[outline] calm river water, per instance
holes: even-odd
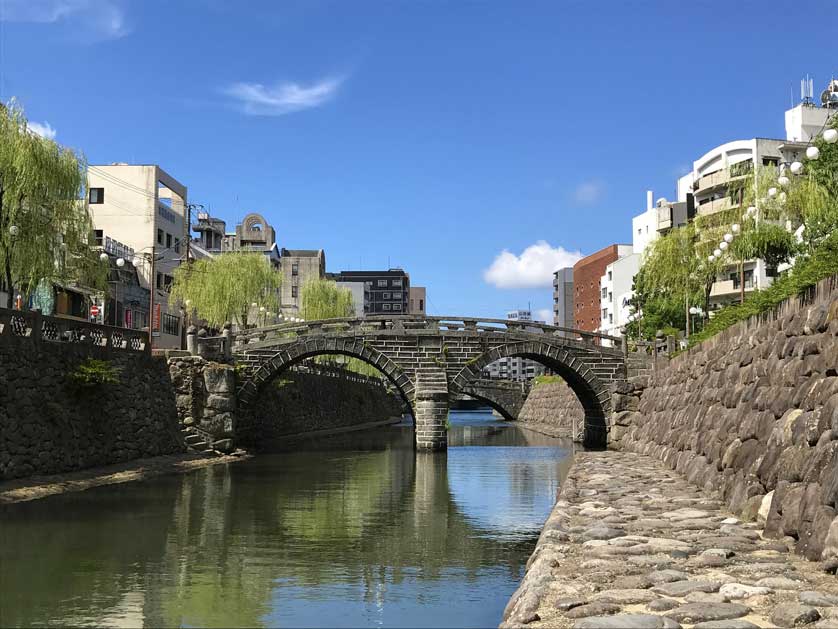
[[[555,498],[570,458],[566,444],[495,420],[489,412],[453,412],[448,453],[415,454],[411,427],[406,424],[298,444],[288,452],[260,456],[245,462],[12,505],[0,509],[0,626],[53,626],[314,627],[496,627],[507,600],[519,583],[527,560]]]

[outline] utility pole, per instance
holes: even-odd
[[[152,248],[150,260],[150,269],[149,286],[150,290],[149,311],[149,339],[150,349],[153,350],[154,338],[153,333],[155,294],[156,285],[155,268],[156,246],[152,244]]]

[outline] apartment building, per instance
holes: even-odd
[[[506,357],[493,362],[484,368],[483,373],[484,377],[520,381],[526,381],[545,373],[546,369],[543,365],[535,361],[519,357]],[[531,310],[514,310],[507,313],[507,320],[533,322]]]
[[[632,246],[623,244],[613,244],[598,251],[578,261],[573,268],[574,310],[574,327],[591,332],[598,331],[602,323],[601,298],[601,277],[606,274],[607,266],[622,257],[632,253]]]
[[[364,315],[386,315],[409,314],[410,276],[401,268],[392,268],[386,271],[343,271],[338,274],[337,281],[343,283],[355,282],[364,284],[366,288],[364,295],[365,300],[364,307]]]
[[[154,309],[152,313],[153,348],[177,348],[181,346],[182,319],[179,304],[170,303],[169,295],[174,269],[183,261],[185,245],[189,236],[189,221],[187,205],[187,188],[156,164],[134,165],[123,163],[115,163],[107,165],[91,165],[88,170],[88,200],[97,242],[108,252],[108,243],[120,243],[122,257],[135,267],[140,287],[153,292]],[[148,326],[151,295],[148,304],[137,303],[126,309],[130,312],[131,328],[143,321]],[[123,322],[128,323],[123,312]]]
[[[573,267],[565,267],[554,272],[553,277],[553,325],[570,328],[574,328],[574,304],[573,271]]]

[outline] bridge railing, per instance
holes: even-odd
[[[560,336],[587,344],[608,347],[621,348],[625,354],[627,350],[624,337],[616,337],[601,333],[534,322],[502,319],[466,317],[401,315],[399,316],[371,316],[363,318],[340,318],[288,323],[239,331],[236,335],[237,344],[242,345],[282,337],[290,338],[320,333],[353,333],[360,334],[384,330],[403,331],[416,330],[477,332],[481,333],[508,332],[528,334]]]
[[[0,340],[13,337],[29,339],[35,344],[46,342],[80,344],[131,352],[151,353],[148,341],[148,333],[144,331],[103,325],[72,319],[42,315],[39,311],[11,310],[0,307]]]

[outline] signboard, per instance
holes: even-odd
[[[128,309],[126,309],[124,313],[124,327],[127,328],[131,329],[132,327],[132,310]]]
[[[92,305],[90,308],[90,314],[93,318],[98,316],[100,312],[100,308],[96,305]]]
[[[155,304],[155,307],[153,315],[153,319],[152,328],[156,335],[158,334],[160,329],[161,313],[161,304],[157,303],[159,304]]]

